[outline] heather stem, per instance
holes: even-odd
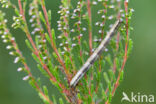
[[[91,8],[91,4],[90,0],[87,0],[87,4],[88,14],[88,25],[89,39],[89,44],[90,52],[90,56],[92,53],[92,19]]]
[[[67,78],[69,84],[70,79],[69,81],[69,71],[67,70],[65,65],[62,59],[61,60],[61,56],[60,56],[56,47],[53,41],[52,36],[50,23],[49,23],[47,11],[44,3],[44,0],[40,1],[43,2],[41,4],[44,14],[47,25],[47,29],[51,40],[51,45],[55,52],[58,57],[58,60],[64,69],[67,77],[68,79]]]
[[[129,28],[128,24],[129,26],[128,22],[128,18],[126,15],[126,36],[125,49],[125,53],[123,61],[120,72],[119,72],[116,83],[115,82],[114,88],[112,92],[112,94],[113,96],[115,92],[119,85],[120,78],[121,74],[124,69],[127,59],[128,43],[129,35],[128,37],[129,33],[128,35]],[[127,0],[125,0],[124,4],[125,8],[126,14],[128,14],[128,4]],[[109,103],[108,99],[105,104],[109,104]]]
[[[45,98],[47,102],[48,100],[49,104],[53,104],[53,103],[43,92],[40,88],[39,86],[32,75],[31,71],[30,73],[30,68],[28,66],[25,61],[22,61],[23,64],[28,73],[29,77],[31,78],[34,83],[34,85],[35,85],[37,89],[44,98],[44,100]],[[24,59],[24,58],[19,49],[18,48],[18,47],[15,41],[13,39],[11,42],[14,48],[21,58]]]
[[[48,68],[46,64],[44,64],[44,63],[41,59],[39,55],[39,51],[37,49],[35,44],[32,39],[31,34],[30,36],[29,31],[27,27],[27,26],[26,22],[27,24],[24,13],[23,12],[22,3],[21,5],[21,0],[18,0],[19,8],[20,8],[20,12],[23,18],[23,20],[25,23],[25,28],[24,26],[26,34],[26,35],[31,43],[35,51],[33,52],[38,58],[41,63],[41,64],[46,71],[50,77],[50,80],[54,81],[52,82],[57,82],[56,78],[54,77]],[[59,85],[62,90],[66,90],[64,86],[62,85],[64,84],[59,83]]]

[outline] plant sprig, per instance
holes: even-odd
[[[108,104],[110,103],[118,87],[123,79],[124,73],[124,69],[127,59],[131,52],[133,46],[133,42],[130,38],[130,32],[132,29],[130,25],[133,9],[128,8],[128,1],[112,0],[78,0],[73,3],[71,0],[61,0],[60,10],[58,12],[60,19],[56,22],[58,23],[57,28],[58,30],[53,29],[51,25],[55,22],[52,17],[53,10],[47,10],[45,0],[34,0],[30,1],[24,0],[18,0],[18,5],[13,4],[10,0],[0,0],[1,7],[6,8],[13,8],[15,13],[13,20],[12,26],[13,30],[20,29],[25,33],[26,38],[25,43],[30,51],[30,53],[35,61],[37,67],[40,71],[58,90],[61,97],[57,99],[55,95],[52,97],[48,90],[48,86],[42,85],[40,81],[35,78],[35,74],[32,76],[32,70],[29,66],[16,41],[14,35],[10,32],[8,27],[7,20],[4,13],[0,10],[0,32],[3,42],[7,44],[6,49],[10,50],[9,54],[15,57],[14,63],[22,62],[23,66],[19,67],[17,71],[23,71],[27,74],[22,80],[28,80],[30,84],[37,92],[45,104],[63,104],[67,103],[72,104],[104,104],[102,103]],[[118,19],[122,19],[124,23],[120,29],[117,33],[116,37],[112,38],[109,45],[104,49],[104,53],[101,54],[98,59],[80,82],[79,82],[74,89],[70,86],[70,82],[77,72],[92,54],[100,43],[105,37],[109,29],[112,28],[112,24]],[[25,8],[29,8],[28,10]]]

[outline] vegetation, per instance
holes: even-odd
[[[15,57],[14,63],[22,63],[23,65],[16,70],[20,72],[22,71],[26,73],[26,76],[22,79],[29,82],[31,86],[35,89],[45,104],[103,104],[107,104],[111,103],[112,98],[114,95],[116,90],[120,84],[123,78],[124,72],[124,67],[126,63],[128,57],[132,49],[133,43],[130,37],[130,30],[133,30],[130,26],[131,18],[133,9],[128,8],[128,0],[73,0],[75,1],[67,0],[61,0],[60,10],[57,12],[60,14],[60,18],[57,22],[58,24],[57,28],[53,29],[52,25],[55,21],[52,20],[51,14],[53,10],[46,10],[46,4],[49,1],[39,0],[19,0],[17,5],[8,0],[0,0],[1,7],[6,8],[10,8],[14,9],[15,15],[13,18],[14,23],[9,28],[9,24],[4,12],[0,10],[0,34],[3,41],[8,46],[5,48],[9,50],[9,54]],[[76,73],[82,66],[104,38],[109,30],[115,22],[115,20],[123,19],[123,23],[119,30],[116,34],[111,40],[109,44],[105,50],[99,58],[93,65],[84,77],[83,77],[75,88],[70,87],[70,82]],[[42,84],[41,77],[36,76],[36,74],[31,71],[35,69],[30,68],[25,57],[22,53],[20,48],[14,37],[15,34],[10,33],[10,28],[12,28],[15,30],[20,29],[24,32],[27,38],[25,42],[34,60],[36,61],[36,65],[42,74],[51,82],[51,86],[54,86],[58,89],[60,97],[58,98],[56,95],[48,93],[48,86]]]

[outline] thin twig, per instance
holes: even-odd
[[[44,93],[40,88],[35,79],[30,71],[30,69],[26,63],[25,61],[22,61],[23,64],[28,73],[29,76],[34,83],[34,85],[35,85],[37,89],[44,98],[44,100],[45,98],[47,102],[48,100],[49,104],[53,104],[53,103]],[[13,40],[11,40],[11,42],[14,48],[21,58],[24,59],[23,55],[22,55],[20,50],[19,50],[17,45],[15,41]]]
[[[35,55],[37,56],[41,63],[43,67],[47,72],[48,74],[51,78],[51,81],[52,79],[55,83],[56,81],[55,77],[51,74],[51,73],[46,65],[44,64],[39,55],[39,53],[38,49],[37,49],[35,44],[30,34],[26,23],[27,23],[25,17],[24,13],[23,12],[22,3],[21,5],[21,0],[18,0],[18,4],[20,9],[20,13],[22,16],[23,20],[25,23],[25,32],[27,37],[31,43],[35,51],[34,52]]]
[[[41,4],[43,12],[44,12],[45,19],[47,24],[47,28],[51,41],[51,45],[55,52],[58,57],[58,61],[59,61],[63,68],[67,78],[68,84],[70,83],[70,76],[69,72],[66,67],[63,60],[62,60],[60,55],[59,54],[57,49],[53,41],[52,36],[50,23],[49,23],[47,11],[44,3],[44,0],[40,1],[43,2]],[[75,102],[73,103],[78,102],[74,100],[76,99],[71,99],[73,98],[69,96],[74,96],[71,91],[70,91],[66,89],[65,91],[64,89],[64,94],[65,92],[67,96],[66,99],[70,102]]]
[[[89,25],[88,23],[89,27],[88,29],[89,35],[89,44],[90,52],[90,56],[92,53],[92,17],[91,8],[91,4],[90,0],[87,0],[87,4],[88,14],[88,18],[89,20],[88,21]]]
[[[116,52],[119,50],[119,42],[120,36],[120,32],[117,33],[116,42],[117,40],[116,45]],[[116,54],[114,56],[113,67],[113,71],[115,75],[117,69],[116,64]],[[120,19],[120,16],[121,14],[119,10],[117,17],[117,19]],[[121,2],[122,1],[118,2],[118,8],[121,8]],[[109,89],[108,87],[105,92],[105,94],[107,94]],[[112,77],[111,82],[112,84],[113,79]]]
[[[41,4],[44,14],[47,25],[47,29],[51,40],[51,45],[55,52],[58,57],[58,60],[64,69],[66,74],[68,78],[67,81],[68,79],[68,84],[69,82],[69,75],[68,77],[69,73],[68,70],[67,70],[63,60],[62,60],[60,55],[59,54],[57,49],[53,41],[51,30],[51,27],[49,22],[48,17],[47,11],[44,3],[44,0],[40,1],[43,2]]]
[[[35,51],[33,53],[37,56],[41,63],[41,64],[50,77],[50,80],[54,81],[52,82],[57,82],[56,78],[54,77],[48,68],[46,64],[44,64],[44,63],[41,59],[39,55],[39,51],[38,51],[34,42],[33,41],[28,29],[27,24],[25,27],[25,29],[26,35],[31,43]],[[21,5],[21,0],[18,0],[18,4],[20,9],[20,14],[22,15],[23,19],[23,20],[25,23],[25,24],[27,23],[25,17],[24,13],[23,12],[22,3]],[[63,91],[63,92],[67,94],[68,93],[67,89],[65,89],[64,85],[62,83],[58,83],[60,87]]]
[[[128,32],[128,27],[129,29],[128,24],[128,17],[126,17],[126,38],[125,49],[125,53],[124,58],[120,72],[119,72],[117,80],[114,86],[114,88],[112,92],[112,94],[113,96],[115,92],[119,85],[120,78],[121,74],[124,69],[127,59],[128,43],[129,36],[127,35],[129,35]],[[128,4],[127,0],[125,0],[124,4],[126,13],[128,14]],[[109,103],[108,99],[105,104],[109,104]]]
[[[103,11],[103,12],[106,17],[108,5],[107,4],[108,1],[105,1],[103,4],[105,8]],[[102,69],[101,62],[103,58],[104,57],[100,56],[99,61],[99,71],[101,72]],[[101,40],[103,40],[104,36],[104,31],[105,33],[104,28],[104,27],[102,27]],[[97,94],[99,87],[99,82],[97,82],[95,91]],[[102,23],[103,25],[104,26],[105,25],[106,19],[105,17]]]

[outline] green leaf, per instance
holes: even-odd
[[[48,34],[46,33],[45,32],[45,36],[47,40],[49,43],[50,44],[51,44],[51,40]]]
[[[48,96],[48,90],[46,86],[43,86],[43,89],[46,96]]]
[[[107,100],[107,94],[106,94],[103,86],[101,82],[100,84],[100,88],[102,91],[101,90],[102,96],[102,100],[103,98],[106,102]]]
[[[88,96],[88,104],[91,104],[92,100],[92,98],[89,94]]]
[[[45,98],[40,92],[38,93],[40,97],[43,101],[45,104],[49,104],[50,103],[46,100],[48,99],[45,99]]]
[[[31,45],[29,41],[26,39],[25,42],[27,46],[30,50],[34,50]]]
[[[15,7],[15,12],[17,16],[20,16],[19,10],[16,8]]]
[[[41,84],[41,79],[40,78],[41,77],[37,78],[37,82],[40,88]]]
[[[60,78],[59,75],[61,74],[58,73],[58,69],[56,65],[54,69],[53,67],[53,74],[58,82],[60,82]]]
[[[81,98],[81,94],[79,93],[78,92],[77,96],[80,100]]]
[[[114,79],[113,80],[113,82],[116,82],[116,77],[112,69],[109,69],[109,74],[110,78]]]
[[[108,85],[110,82],[109,78],[106,72],[104,72],[103,75],[105,80]]]
[[[48,77],[49,77],[49,76],[45,70],[44,71],[43,66],[42,68],[40,64],[37,64],[38,69],[40,70],[42,74]]]
[[[119,84],[123,81],[124,75],[124,71],[121,71],[120,77]]]
[[[113,63],[111,59],[111,55],[109,54],[105,57],[106,59],[106,60],[109,64],[111,67],[113,64]]]
[[[54,104],[57,104],[56,100],[55,95],[52,95],[52,100]]]
[[[69,56],[66,56],[65,60],[65,64],[67,69],[70,69],[71,64],[72,64],[70,60]]]
[[[132,39],[129,39],[128,52],[128,56],[129,56],[133,48],[133,43]]]
[[[58,82],[52,82],[52,81],[51,79],[51,83],[56,86],[59,91],[62,91],[62,87],[61,89],[59,85]]]
[[[35,37],[35,42],[38,49],[39,47],[39,39],[37,35]]]
[[[92,82],[91,84],[91,93],[94,93],[94,86],[95,86]]]
[[[109,102],[113,101],[112,100],[112,93],[109,93]]]
[[[59,98],[59,102],[61,103],[58,104],[64,104],[64,103],[62,98]]]
[[[56,60],[58,58],[57,54],[54,52],[52,53]]]
[[[40,61],[37,56],[33,53],[32,52],[32,56],[37,63],[40,63]]]
[[[51,25],[51,10],[48,10],[48,19]]]
[[[108,85],[109,93],[113,92],[112,91],[111,81],[110,83],[109,81]]]
[[[53,28],[52,30],[52,37],[54,45],[56,45],[55,39],[56,40],[55,34],[55,30]]]
[[[29,83],[34,89],[38,90],[37,89],[35,85],[33,80],[29,80]]]
[[[46,22],[43,15],[41,11],[39,13],[40,18],[43,22],[44,23],[46,24]]]

